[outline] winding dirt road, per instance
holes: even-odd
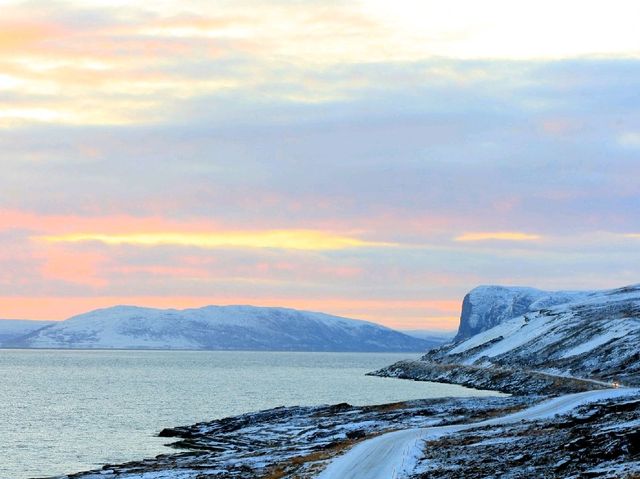
[[[400,430],[388,433],[360,443],[343,455],[336,458],[329,465],[318,477],[318,479],[396,479],[409,474],[415,466],[415,459],[420,453],[423,440],[432,439],[445,435],[472,428],[543,419],[566,413],[583,404],[627,395],[640,394],[640,389],[623,389],[614,389],[590,391],[562,396],[542,402],[522,411],[494,419],[468,424]]]

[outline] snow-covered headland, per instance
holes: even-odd
[[[161,431],[160,436],[174,439],[172,446],[183,451],[129,464],[103,466],[101,470],[76,474],[68,478],[184,478],[320,478],[325,479],[372,478],[412,479],[474,477],[606,477],[639,478],[640,474],[640,327],[640,285],[608,291],[551,293],[525,288],[480,287],[465,297],[459,333],[455,342],[430,351],[418,361],[402,361],[372,374],[383,376],[454,383],[511,393],[511,397],[451,398],[362,407],[341,404],[332,406],[281,408]]]
[[[554,306],[547,306],[550,300],[538,301],[539,309],[533,309],[529,303],[523,308],[527,311],[521,315],[522,308],[513,307],[513,298],[521,295],[522,288],[514,288],[513,295],[505,291],[509,288],[483,287],[471,292],[472,301],[465,300],[459,334],[460,340],[430,351],[418,361],[406,361],[392,365],[374,373],[378,375],[461,384],[465,386],[499,390],[516,394],[536,393],[545,394],[559,394],[567,392],[567,387],[576,390],[589,386],[586,381],[597,387],[619,384],[630,386],[640,386],[640,284],[612,290],[584,293],[555,293],[537,292],[544,298],[562,297],[564,301]],[[466,308],[481,309],[474,325],[479,331],[467,339],[464,333],[469,327],[464,320],[474,316]],[[576,383],[573,378],[581,378]]]

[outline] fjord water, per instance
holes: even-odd
[[[170,440],[154,437],[162,428],[188,424],[283,405],[312,405],[343,402],[359,405],[432,397],[486,395],[491,393],[471,390],[458,386],[369,377],[365,373],[399,360],[419,356],[409,354],[156,351],[0,350],[0,478],[20,479],[55,475],[99,467],[104,464],[138,459],[172,451],[162,445]]]

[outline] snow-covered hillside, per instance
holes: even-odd
[[[494,327],[456,344],[433,351],[425,356],[425,360],[439,363],[489,367],[494,366],[513,369],[542,370],[558,374],[636,384],[640,383],[640,284],[613,290],[585,293],[571,293],[571,300],[551,307],[544,298],[526,306],[527,312],[511,319],[507,319]],[[482,303],[485,312],[491,309],[491,305]],[[498,302],[501,309],[504,302]]]
[[[460,321],[459,329],[455,339],[460,340],[468,338],[483,331],[490,329],[506,320],[520,316],[526,313],[561,304],[577,301],[588,297],[594,292],[568,291],[544,291],[532,288],[522,287],[488,286],[479,286],[472,290],[464,297]]]
[[[210,306],[197,309],[177,310],[173,309],[163,310],[130,306],[118,306],[112,308],[97,310],[71,318],[26,335],[14,341],[11,346],[35,348],[96,348],[153,349],[238,350],[325,351],[425,351],[430,343],[373,323],[331,316],[326,314],[281,308],[268,308],[248,306]]]
[[[49,321],[23,320],[16,320],[0,319],[0,348],[4,344],[39,329],[54,323]]]

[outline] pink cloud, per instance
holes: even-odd
[[[186,230],[194,232],[203,232],[218,229],[219,225],[214,221],[207,219],[176,221],[159,216],[137,217],[124,214],[104,216],[58,215],[46,215],[25,211],[0,209],[0,231],[24,229],[35,232],[50,234],[61,234],[82,231],[91,231],[129,233],[142,231],[147,232],[160,232],[178,230]]]
[[[56,281],[60,280],[66,282],[84,285],[97,289],[108,285],[109,281],[105,277],[101,276],[102,271],[102,267],[109,258],[105,255],[97,252],[89,251],[80,251],[57,247],[48,247],[45,252],[40,252],[37,254],[43,256],[43,261],[41,271],[44,281]]]
[[[570,118],[560,117],[555,118],[547,118],[541,121],[540,128],[547,134],[553,136],[565,136],[578,131],[585,125],[582,121]]]

